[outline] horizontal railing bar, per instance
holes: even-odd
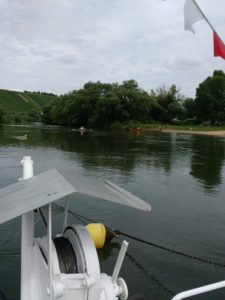
[[[183,299],[197,295],[208,292],[225,287],[225,281],[221,281],[213,284],[208,285],[193,289],[182,292],[173,297],[171,300],[179,300]]]

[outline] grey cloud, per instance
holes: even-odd
[[[57,57],[57,60],[61,61],[61,62],[66,64],[73,65],[75,64],[77,59],[76,59],[75,55],[70,54],[67,54]]]
[[[201,65],[204,61],[205,60],[201,57],[190,57],[186,56],[182,57],[181,55],[181,57],[175,60],[169,62],[165,64],[168,68],[177,68],[181,69],[197,67],[197,66],[201,66]]]
[[[183,93],[193,94],[197,84],[203,79],[211,74],[215,68],[224,68],[223,62],[212,57],[212,39],[211,32],[205,22],[199,22],[195,27],[197,32],[195,36],[183,30],[183,8],[184,0],[163,1],[155,0],[75,0],[0,0],[0,8],[4,13],[0,20],[0,38],[2,45],[0,49],[1,69],[4,74],[0,80],[0,88],[10,88],[40,90],[53,90],[58,93],[65,93],[72,89],[81,87],[84,83],[90,80],[98,80],[112,82],[118,82],[132,78],[137,80],[140,86],[149,90],[163,84],[177,83],[181,88]],[[225,26],[224,14],[225,0],[198,0],[198,2],[225,40]]]

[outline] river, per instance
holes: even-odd
[[[70,208],[81,214],[104,223],[119,230],[160,245],[213,261],[225,263],[225,138],[175,133],[134,133],[88,132],[81,135],[79,132],[64,128],[36,124],[27,126],[0,126],[0,188],[13,183],[22,175],[21,160],[23,156],[31,156],[34,162],[34,173],[36,174],[52,168],[56,168],[69,174],[78,173],[87,177],[110,180],[150,203],[153,211],[148,213],[112,203],[100,201],[92,201],[76,197],[70,201]],[[225,280],[225,268],[204,263],[186,258],[130,240],[130,243],[121,274],[128,284],[130,295],[139,293],[144,295],[145,299],[164,300],[171,299],[174,294],[184,290],[219,281]],[[21,217],[0,226],[0,287],[11,300],[19,299],[20,279],[20,233]],[[102,271],[111,274],[113,269],[122,239],[119,238],[106,248],[98,252]],[[208,294],[191,299],[224,299],[225,289]],[[60,229],[62,214],[55,208],[53,212],[55,217],[54,228],[55,233]],[[36,234],[44,232],[44,226],[39,216],[36,216]],[[70,215],[69,223],[79,222]],[[28,140],[19,139],[25,134],[29,134]]]

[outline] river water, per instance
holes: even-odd
[[[119,230],[160,245],[213,261],[225,263],[225,148],[225,138],[174,133],[129,133],[89,132],[82,135],[78,132],[60,127],[42,126],[37,124],[32,126],[0,126],[0,188],[13,183],[23,174],[20,162],[23,156],[32,156],[35,175],[51,168],[56,168],[69,174],[78,173],[87,177],[110,180],[150,203],[152,207],[152,213],[147,213],[116,204],[73,197],[70,201],[70,208],[81,214],[99,221]],[[225,280],[225,268],[208,264],[178,256],[168,252],[129,240],[130,243],[121,274],[128,284],[130,295],[143,294],[145,299],[164,300],[171,299],[174,294],[184,290],[219,281]],[[0,287],[10,299],[19,299],[20,279],[20,231],[21,219],[17,218],[0,226]],[[99,252],[102,271],[111,274],[113,269],[122,239],[117,239],[109,246]],[[213,293],[191,298],[194,299],[224,299],[225,289]],[[54,234],[60,230],[62,218],[61,212],[54,208]],[[36,216],[36,235],[44,233],[44,226],[39,216]],[[30,134],[28,141],[19,138],[26,133]],[[69,223],[79,222],[70,215]]]

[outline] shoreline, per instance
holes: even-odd
[[[190,134],[205,135],[221,137],[225,137],[225,130],[211,131],[204,131],[190,130],[192,129],[188,130],[176,129],[162,128],[161,132],[168,133],[181,133]]]

